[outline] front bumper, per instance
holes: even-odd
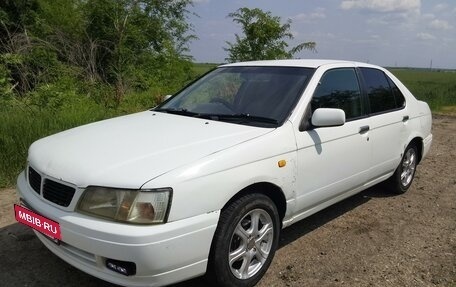
[[[70,264],[83,271],[94,276],[119,285],[138,286],[161,286],[196,277],[205,273],[211,244],[219,217],[219,211],[204,214],[182,220],[159,225],[141,226],[122,224],[91,217],[74,212],[65,211],[54,207],[42,200],[30,187],[22,172],[17,181],[17,191],[20,197],[35,211],[59,223],[61,228],[62,243],[58,246],[42,234],[35,232],[44,245],[55,254]],[[128,277],[112,271],[106,267],[106,259],[112,259],[132,262],[136,263],[136,274]]]

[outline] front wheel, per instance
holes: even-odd
[[[395,172],[389,181],[389,185],[391,189],[394,193],[401,194],[406,192],[410,186],[413,180],[415,174],[416,168],[418,161],[418,154],[416,146],[414,144],[410,144],[406,149],[404,153],[403,157],[400,163]]]
[[[269,197],[261,194],[248,194],[234,201],[226,208],[222,211],[217,229],[215,233],[208,265],[208,278],[214,286],[254,286],[261,278],[268,268],[271,262],[277,248],[280,229],[280,221],[277,209],[275,205]]]

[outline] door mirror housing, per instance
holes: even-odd
[[[344,125],[345,121],[345,113],[342,109],[326,108],[317,108],[313,113],[311,120],[312,125],[316,127],[326,127],[339,126]]]

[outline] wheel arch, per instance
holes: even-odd
[[[270,182],[256,182],[242,189],[231,197],[222,208],[221,211],[229,211],[231,205],[242,198],[251,195],[250,198],[255,198],[254,194],[265,196],[272,200],[276,207],[279,216],[278,225],[278,233],[275,247],[271,249],[272,255],[268,257],[266,265],[258,272],[262,272],[259,278],[261,278],[269,267],[278,245],[280,231],[283,219],[286,212],[286,200],[282,189],[278,186]],[[217,229],[212,240],[208,256],[208,262],[205,276],[208,282],[216,283],[218,281],[222,278],[226,279],[226,277],[219,267],[217,269],[216,262],[220,262],[217,252],[220,248],[220,238],[226,238],[227,234],[226,230],[222,232],[218,232],[219,228],[223,228],[227,224],[220,224],[221,216],[218,223]],[[255,284],[259,279],[254,279],[255,277],[252,277],[247,280],[253,279]],[[222,286],[238,286],[236,285],[227,285]],[[228,222],[225,220],[221,222]]]
[[[232,202],[243,196],[247,194],[256,193],[262,194],[270,198],[275,204],[279,214],[281,224],[286,213],[286,209],[287,205],[285,196],[282,189],[278,186],[272,183],[268,182],[257,182],[246,187],[241,190],[233,196],[228,201],[223,207],[222,210],[229,206]]]
[[[423,138],[419,137],[420,136],[416,136],[412,139],[411,139],[408,145],[414,144],[416,146],[418,154],[418,161],[417,163],[419,164],[422,158],[423,150]]]

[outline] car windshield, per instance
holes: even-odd
[[[314,69],[298,67],[237,66],[235,67],[221,67],[205,75],[156,108],[155,111],[177,114],[185,116],[198,117],[241,124],[268,127],[279,126],[286,120],[303,91]]]

